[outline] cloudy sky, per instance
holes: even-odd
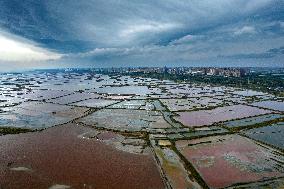
[[[0,0],[0,68],[5,69],[49,67],[95,67],[126,66],[257,66],[276,66],[284,67],[284,0],[138,0],[28,0]]]

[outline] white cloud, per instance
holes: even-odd
[[[124,38],[125,37],[131,37],[144,33],[156,33],[168,31],[177,28],[181,26],[179,24],[171,23],[167,23],[151,22],[147,22],[149,23],[135,24],[131,25],[127,27],[120,32],[119,36]]]
[[[82,53],[70,54],[65,55],[64,57],[69,58],[76,58],[80,57],[81,58],[90,57],[94,57],[113,56],[124,56],[129,55],[146,53],[150,53],[157,50],[161,48],[162,47],[157,46],[153,45],[155,46],[134,47],[128,48],[96,48],[90,51]]]
[[[18,40],[20,38],[14,38],[9,36],[1,35],[0,33],[0,61],[9,61],[23,62],[38,61],[42,61],[53,60],[61,58],[62,55],[58,54],[36,46],[28,41]]]
[[[272,0],[251,0],[249,1],[245,0],[247,1],[246,3],[245,10],[248,11],[253,11],[257,9],[261,8],[267,5],[272,2],[274,1]]]
[[[258,32],[256,30],[255,27],[251,26],[244,26],[244,27],[236,29],[234,33],[235,35],[250,34],[254,34]]]
[[[206,37],[202,35],[187,35],[185,36],[184,36],[175,40],[174,39],[171,43],[170,41],[170,45],[174,45],[187,44],[193,44],[195,42],[200,41]]]

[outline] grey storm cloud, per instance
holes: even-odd
[[[284,2],[280,0],[161,0],[150,1],[140,0],[90,0],[86,1],[70,0],[24,0],[2,0],[0,4],[0,31],[15,35],[31,41],[38,46],[60,54],[62,58],[58,62],[75,60],[76,64],[82,64],[93,65],[93,62],[104,60],[115,62],[118,66],[124,65],[123,61],[154,62],[154,59],[159,64],[167,63],[173,65],[180,62],[186,64],[197,60],[206,62],[210,64],[210,60],[231,58],[232,63],[236,56],[243,55],[241,59],[274,58],[275,56],[263,55],[263,57],[257,55],[270,49],[278,49],[283,45],[284,39]]]
[[[284,47],[279,47],[281,48],[276,48],[270,49],[267,51],[262,53],[258,53],[242,54],[237,54],[229,56],[218,56],[223,58],[225,57],[226,58],[243,59],[255,59],[272,58],[278,56],[284,55]]]

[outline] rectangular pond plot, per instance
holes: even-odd
[[[280,123],[273,124],[265,127],[257,128],[244,131],[242,133],[251,138],[262,142],[276,147],[281,149],[284,150],[284,122],[280,122]]]
[[[260,101],[262,102],[257,102],[252,104],[252,105],[264,108],[266,108],[279,111],[284,111],[284,102],[282,101]]]
[[[30,110],[35,112],[50,113],[60,111],[66,111],[72,107],[69,106],[61,105],[50,103],[39,102],[33,101],[28,101],[30,102],[25,102],[17,106],[11,108],[8,110],[17,111],[26,111]]]
[[[141,107],[146,105],[146,101],[144,100],[126,100],[128,101],[123,101],[119,103],[113,105],[108,108],[127,109],[139,109]]]
[[[101,95],[90,93],[74,93],[72,94],[58,98],[49,100],[46,102],[50,102],[58,104],[68,104],[77,102],[89,99],[95,98],[99,98],[100,96]]]
[[[176,111],[187,110],[191,110],[197,107],[198,107],[199,104],[197,104],[191,101],[191,99],[160,99],[161,102],[171,111]]]
[[[95,91],[98,93],[110,94],[114,94],[131,95],[129,94],[138,95],[145,95],[153,93],[147,86],[124,86],[116,87],[106,86],[108,87],[98,88]]]
[[[139,110],[119,109],[102,109],[104,110],[99,110],[83,118],[81,118],[77,121],[87,125],[109,129],[117,130],[122,131],[140,131],[148,129],[157,128],[170,128],[171,126],[164,120],[162,115],[160,112],[152,111]]]
[[[22,95],[21,98],[31,100],[44,100],[56,98],[71,94],[73,92],[68,91],[54,90],[35,90],[27,94]]]
[[[102,95],[103,98],[113,100],[122,100],[129,99],[133,97],[133,95]]]
[[[201,98],[196,98],[178,99],[161,99],[161,102],[166,106],[167,106],[170,111],[179,111],[188,110],[203,109],[220,106],[224,104],[224,101],[219,99],[211,98],[207,97],[203,97]]]
[[[0,113],[0,127],[8,127],[23,128],[27,128],[36,130],[37,129],[41,129],[51,127],[59,124],[68,122],[70,119],[62,117],[54,116],[52,116],[45,114],[30,115],[20,114],[13,112],[7,112],[3,113]]]
[[[170,99],[168,98],[172,99],[181,98],[185,95],[173,94],[172,94],[164,92],[165,93],[159,94],[152,94],[147,96],[148,99]]]
[[[215,136],[192,140],[181,140],[176,142],[176,146],[178,150],[195,168],[210,188],[221,188],[240,183],[246,183],[260,181],[284,176],[284,158],[282,155],[270,148],[261,146],[257,144],[252,140],[238,135],[225,135],[223,136]]]
[[[202,97],[200,98],[194,98],[190,99],[193,100],[191,101],[197,104],[200,104],[198,105],[202,108],[215,107],[220,106],[224,104],[224,100],[222,99],[206,97]]]
[[[174,94],[183,94],[189,97],[193,97],[208,96],[223,95],[225,90],[220,87],[201,86],[197,86],[189,84],[178,84],[180,85],[174,84],[176,85],[162,85],[160,86],[166,90],[166,91],[171,93]]]
[[[268,93],[258,92],[260,91],[246,90],[236,90],[231,93],[233,94],[247,97],[254,96],[264,96],[268,95]]]
[[[72,92],[85,90],[94,88],[95,87],[99,87],[102,85],[96,85],[96,83],[83,81],[74,79],[73,79],[68,82],[70,83],[63,83],[62,82],[63,81],[58,81],[62,83],[59,83],[61,84],[54,83],[56,84],[49,83],[40,87],[40,89],[57,90],[65,90],[72,91]]]
[[[232,95],[230,95],[226,94],[228,95],[216,96],[214,98],[228,102],[236,103],[238,104],[242,104],[247,103],[247,101],[246,97],[242,96]]]
[[[85,100],[78,102],[70,104],[71,105],[81,106],[85,107],[98,108],[102,108],[116,103],[120,101],[116,100],[113,100],[101,99],[87,99],[89,100]]]
[[[224,126],[231,128],[238,127],[243,127],[250,126],[258,124],[265,122],[271,121],[277,119],[283,118],[284,116],[284,115],[278,114],[269,114],[265,115],[262,115],[254,117],[248,118],[237,120],[229,121],[224,123]]]
[[[60,124],[66,123],[74,119],[82,116],[86,114],[89,109],[87,108],[67,106],[58,105],[46,103],[41,103],[31,102],[29,103],[25,103],[18,106],[7,109],[5,109],[5,112],[0,113],[0,127],[16,127],[21,128],[40,129],[49,127]]]
[[[244,105],[235,105],[231,106],[220,107],[210,110],[204,110],[188,112],[177,112],[178,116],[174,117],[174,119],[180,122],[184,125],[189,127],[202,126],[211,125],[218,122],[226,121],[235,119],[239,119],[253,116],[271,113],[271,111],[257,108]]]
[[[0,107],[7,107],[16,105],[24,101],[24,99],[19,98],[15,97],[7,96],[0,95]]]

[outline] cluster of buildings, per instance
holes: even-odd
[[[241,77],[245,76],[248,72],[248,70],[244,68],[192,68],[192,70],[191,74],[211,75],[217,76],[232,77]]]
[[[142,73],[146,74],[153,73],[164,74],[164,73],[168,74],[183,75],[209,75],[213,76],[234,77],[241,77],[245,76],[248,72],[248,69],[244,68],[227,68],[207,67],[139,67],[125,68],[121,67],[123,68],[103,68],[99,70],[100,72],[117,73],[125,74],[126,73]]]

